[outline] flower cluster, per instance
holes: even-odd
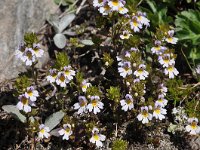
[[[100,112],[100,109],[103,109],[104,105],[100,100],[100,97],[98,96],[92,96],[90,97],[90,101],[89,105],[88,102],[85,96],[79,96],[78,98],[79,102],[74,104],[74,109],[78,110],[78,114],[81,114],[88,111],[90,112],[94,112],[92,113],[96,114]]]
[[[35,90],[33,86],[29,87],[28,87],[25,93],[21,95],[19,95],[18,99],[20,100],[17,104],[17,106],[16,107],[20,110],[22,110],[27,113],[30,112],[31,112],[31,106],[35,106],[35,102],[37,99],[38,96],[39,98],[39,94],[37,90]]]
[[[75,75],[75,72],[70,65],[64,67],[63,68],[61,71],[59,71],[55,69],[50,69],[49,72],[51,74],[46,77],[47,81],[50,81],[48,82],[52,83],[56,82],[56,84],[61,86],[62,87],[66,87],[67,83],[68,83],[72,80]]]
[[[93,0],[93,6],[98,8],[99,12],[103,15],[107,15],[112,12],[119,12],[121,14],[126,14],[128,11],[128,9],[124,7],[126,3],[126,1],[124,0]]]
[[[154,109],[152,109],[152,108],[151,104],[150,106],[145,106],[141,107],[141,112],[137,117],[140,122],[141,120],[143,124],[148,123],[149,123],[149,120],[152,120],[153,116],[156,119],[162,120],[165,119],[165,115],[167,114],[167,110],[164,108],[167,104],[168,101],[163,97],[166,95],[167,89],[163,84],[160,84],[159,87],[158,101],[157,99],[154,104]],[[149,113],[149,110],[153,110],[153,112],[153,114]]]
[[[146,65],[141,63],[142,64],[136,65],[138,64],[132,64],[130,60],[131,58],[131,53],[137,53],[138,51],[139,50],[135,48],[131,48],[131,49],[130,53],[129,51],[125,51],[125,55],[124,55],[121,57],[117,56],[117,60],[119,61],[118,64],[119,68],[118,66],[118,71],[123,78],[125,78],[130,75],[135,75],[136,79],[137,81],[137,79],[141,80],[145,80],[148,76],[149,74],[146,70]],[[132,69],[136,70],[134,71],[134,73]]]
[[[102,141],[105,141],[106,137],[105,135],[99,133],[99,129],[95,127],[93,127],[92,131],[91,135],[92,134],[91,138],[88,140],[92,143],[96,144],[97,147],[102,147],[103,145]],[[64,140],[69,140],[70,136],[73,134],[72,127],[71,125],[67,123],[68,124],[63,124],[63,127],[61,128],[57,128],[60,130],[56,131],[60,136],[62,136],[63,141]],[[39,139],[48,138],[51,136],[49,127],[48,127],[43,124],[42,124],[38,126],[40,127],[39,128],[38,137]]]
[[[170,49],[163,45],[165,44],[161,42],[163,42],[166,41],[168,43],[172,44],[176,44],[178,39],[174,37],[173,38],[174,30],[169,30],[165,37],[163,37],[162,41],[156,40],[155,39],[154,45],[155,46],[151,48],[151,51],[152,53],[157,55],[158,57],[158,61],[162,66],[164,69],[164,74],[169,76],[169,78],[173,78],[179,74],[179,73],[175,67],[175,61],[176,55],[172,52],[174,51]]]
[[[132,14],[132,16],[127,16],[130,20],[129,19],[131,29],[135,32],[140,32],[140,31],[143,27],[144,26],[148,27],[149,25],[150,27],[150,22],[146,17],[146,13],[140,11],[136,11],[138,12]]]
[[[43,48],[42,50],[40,44],[36,43],[32,43],[34,44],[30,47],[26,47],[25,44],[21,44],[16,51],[15,56],[16,54],[16,57],[23,61],[24,63],[25,61],[26,66],[31,66],[35,61],[36,63],[37,58],[39,58],[43,56],[44,52]]]

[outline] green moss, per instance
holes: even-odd
[[[115,139],[117,140],[113,141],[112,146],[112,150],[127,150],[128,146],[128,142],[124,140],[120,139]]]
[[[70,62],[69,59],[68,55],[64,52],[60,52],[56,55],[56,59],[55,68],[56,68],[60,70],[61,69],[65,66],[68,66]]]
[[[119,87],[115,87],[111,86],[110,89],[105,90],[108,92],[106,94],[109,99],[115,101],[117,103],[119,103],[120,99],[120,88]]]

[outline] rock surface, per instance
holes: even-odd
[[[0,83],[8,79],[11,79],[17,77],[19,73],[25,71],[25,66],[20,62],[22,61],[18,60],[14,57],[14,53],[19,43],[22,41],[24,33],[32,31],[33,32],[37,32],[43,25],[45,21],[49,14],[54,13],[58,7],[54,4],[53,0],[0,0],[0,36],[1,34],[0,43]],[[48,61],[49,56],[47,50],[43,59],[41,64],[43,64]]]

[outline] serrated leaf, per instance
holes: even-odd
[[[177,37],[179,38],[179,41],[184,41],[189,42],[194,45],[199,45],[200,43],[200,12],[198,11],[193,10],[189,10],[187,11],[182,11],[178,16],[177,14],[176,19],[175,21]]]
[[[90,45],[88,46],[94,45],[93,41],[91,40],[81,40],[80,42],[85,45]]]
[[[64,29],[68,26],[70,25],[68,24],[72,24],[71,23],[75,18],[75,14],[68,14],[64,16],[60,19],[59,23],[59,27],[57,28],[59,28],[59,32],[62,33]]]
[[[15,117],[21,121],[21,122],[25,123],[26,121],[26,117],[20,113],[19,109],[14,105],[6,105],[2,106],[2,109],[7,112],[13,115],[15,116],[13,117]]]
[[[63,34],[59,33],[55,35],[53,39],[56,46],[61,49],[65,47],[66,43],[66,38]]]
[[[64,116],[64,112],[63,111],[60,111],[56,112],[49,116],[45,121],[45,126],[49,127],[50,131],[51,130],[58,125]]]

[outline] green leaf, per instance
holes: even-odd
[[[26,121],[26,117],[20,113],[19,109],[14,105],[5,105],[1,107],[3,108],[2,109],[7,112],[9,113],[18,119],[22,122],[25,123]]]
[[[146,13],[147,11],[148,17],[151,21],[151,25],[152,23],[154,27],[155,27],[159,25],[169,24],[173,20],[172,17],[168,16],[167,13],[168,9],[167,9],[166,5],[159,5],[154,1],[150,0],[146,0],[146,1],[149,6],[150,10],[146,8],[143,8],[143,9]]]
[[[61,49],[65,47],[66,43],[66,38],[63,34],[59,33],[57,34],[53,37],[54,42],[57,47]]]
[[[187,11],[183,11],[179,14],[176,16],[176,20],[175,21],[177,37],[179,38],[179,41],[188,42],[192,44],[193,45],[199,45],[200,43],[200,12],[198,11],[193,10],[189,10]]]
[[[69,59],[68,55],[64,52],[60,52],[56,54],[56,59],[55,68],[60,69],[61,69],[66,66],[68,66],[70,62]]]
[[[65,113],[63,111],[60,111],[56,112],[49,116],[45,121],[45,126],[49,127],[50,131],[51,130],[58,125],[64,116]]]

